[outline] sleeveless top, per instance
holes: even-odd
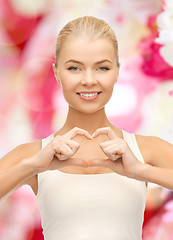
[[[58,170],[48,170],[38,174],[38,191],[36,197],[37,202],[41,217],[44,239],[47,240],[142,240],[142,229],[144,217],[144,213],[146,201],[147,189],[145,182],[126,177],[118,174],[114,172],[110,173],[94,174],[80,174],[64,173]],[[123,132],[123,137],[136,157],[143,163],[145,162],[138,147],[135,135],[122,130]],[[54,134],[42,139],[42,149],[54,138]]]

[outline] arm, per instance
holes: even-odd
[[[24,159],[24,160],[9,168],[4,170],[0,170],[0,199],[7,197],[20,187],[25,184],[24,181],[28,179],[30,177],[35,175],[36,173],[34,167],[34,166]]]
[[[5,155],[0,161],[0,198],[1,198],[10,194],[23,185],[32,182],[34,175],[47,170],[51,170],[60,168],[71,165],[84,167],[88,165],[85,160],[77,158],[71,158],[81,145],[71,139],[77,134],[84,135],[91,140],[89,133],[83,129],[75,127],[65,134],[61,136],[62,135],[57,135],[53,140],[42,149],[42,139],[35,142],[23,144],[20,145]]]
[[[22,144],[18,146],[9,152],[3,157],[0,160],[0,199],[7,197],[20,187],[25,184],[26,184],[27,179],[37,174],[36,171],[33,161],[29,161],[30,157],[32,157],[35,153],[39,151],[40,147],[40,145],[39,141],[35,141],[37,142]]]
[[[143,168],[142,168],[139,173],[141,181],[146,181],[150,182],[155,183],[172,191],[173,191],[173,169],[169,169],[160,167],[152,166],[149,164],[145,164]]]
[[[142,136],[136,135],[140,148],[143,149],[143,156],[145,156],[146,161],[146,164],[143,164],[143,167],[139,169],[139,171],[135,177],[135,178],[140,180],[143,181],[151,182],[157,184],[170,190],[173,190],[173,145],[170,143],[158,137],[148,136]]]

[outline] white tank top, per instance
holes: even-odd
[[[113,172],[114,173],[90,174],[78,174],[64,173],[58,170],[49,170],[38,174],[38,192],[36,197],[41,217],[44,239],[47,240],[142,240],[142,228],[144,217],[144,213],[146,201],[147,189],[145,182],[126,177]],[[135,136],[136,135],[123,131],[124,138],[135,155],[140,161],[144,163],[144,160],[138,147]],[[54,138],[54,133],[46,138],[42,139],[42,149]]]

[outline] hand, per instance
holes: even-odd
[[[118,137],[113,130],[109,127],[104,127],[106,128],[98,128],[92,136],[93,138],[99,135],[100,134],[108,134],[108,137],[112,140],[108,141],[102,142],[99,144],[102,150],[106,155],[109,158],[105,159],[93,159],[88,162],[88,167],[97,166],[101,166],[112,169],[115,172],[121,175],[123,175],[131,178],[135,178],[140,170],[143,166],[144,164],[139,161],[135,156],[131,150],[127,143],[124,139]]]
[[[42,149],[35,155],[34,156],[34,160],[32,156],[32,158],[35,162],[36,168],[37,168],[39,173],[46,170],[50,170],[57,169],[67,166],[76,166],[87,167],[87,163],[85,160],[78,158],[71,158],[76,152],[79,149],[80,145],[79,143],[71,139],[74,137],[78,134],[83,135],[89,139],[92,139],[90,135],[86,130],[76,127],[75,127],[63,135],[58,135],[47,145]]]

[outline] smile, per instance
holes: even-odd
[[[77,93],[80,97],[81,99],[88,100],[94,100],[99,97],[97,96],[102,92],[99,92],[95,93]]]

